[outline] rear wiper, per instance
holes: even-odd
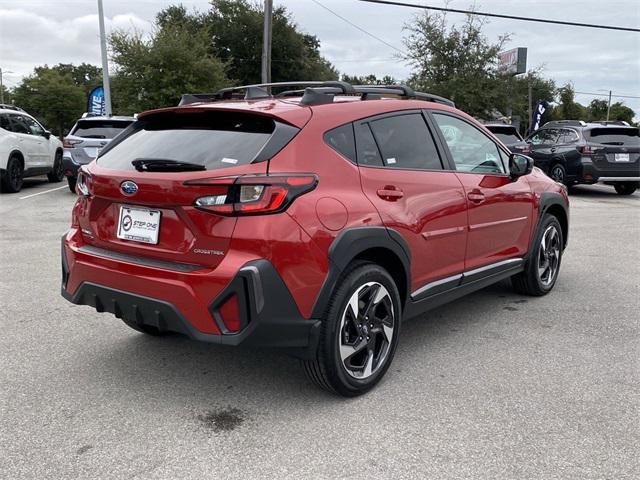
[[[139,158],[132,161],[131,163],[137,171],[144,172],[144,171],[155,172],[159,172],[163,171],[170,172],[193,171],[201,171],[206,170],[205,165],[179,161],[168,159]]]
[[[601,142],[601,144],[608,145],[624,145],[624,142],[615,142],[611,141],[613,142]]]

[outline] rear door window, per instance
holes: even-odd
[[[124,170],[133,170],[132,161],[138,159],[169,160],[203,165],[208,170],[230,167],[250,163],[266,145],[275,130],[276,122],[269,117],[236,112],[209,111],[184,113],[166,112],[144,117],[136,122],[125,138],[120,138],[110,144],[97,159],[100,165],[108,168]],[[283,142],[274,153],[284,146]]]
[[[602,144],[623,145],[633,145],[635,146],[640,145],[640,132],[638,128],[615,128],[608,127],[604,128],[595,128],[589,131],[588,130],[588,135],[593,142]]]
[[[111,139],[118,134],[132,123],[132,121],[98,120],[79,120],[69,135],[85,138],[106,139]]]
[[[0,114],[0,128],[1,128],[8,131],[12,131],[11,125],[9,121],[8,115],[4,114]]]
[[[364,122],[365,123],[358,123],[354,125],[357,149],[357,161],[359,165],[366,166],[371,166],[382,167],[383,163],[382,158],[368,123]]]
[[[435,170],[443,170],[442,164],[432,136],[421,113],[413,113],[393,116],[371,121],[370,126],[383,160],[383,165],[388,168]]]
[[[549,128],[540,130],[529,138],[528,141],[533,145],[546,145],[555,144],[558,137],[558,131],[555,129],[550,129]]]
[[[568,144],[577,142],[579,139],[578,133],[573,130],[569,129],[560,129],[559,132],[558,142],[556,143],[563,144]]]

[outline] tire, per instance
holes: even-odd
[[[144,325],[139,325],[133,322],[130,322],[122,318],[123,323],[124,323],[129,327],[138,332],[157,337],[160,337],[168,335],[168,332],[160,331],[156,327]]]
[[[632,194],[638,189],[638,184],[633,182],[623,182],[614,184],[614,188],[619,195],[627,196]]]
[[[47,175],[48,181],[51,183],[56,183],[61,182],[64,178],[63,166],[62,161],[62,152],[57,152],[55,156],[53,167],[51,171]]]
[[[549,177],[555,181],[562,184],[566,184],[566,171],[563,165],[559,163],[555,163],[557,164],[552,165],[549,171]]]
[[[556,282],[561,263],[564,242],[562,229],[556,217],[545,213],[536,231],[532,250],[527,261],[524,271],[511,277],[513,288],[519,293],[531,296],[544,296],[552,290]]]
[[[72,193],[76,193],[76,186],[77,178],[75,177],[67,177],[67,180],[69,189]]]
[[[311,381],[330,392],[347,397],[353,397],[365,393],[375,386],[382,378],[392,362],[398,342],[402,312],[400,298],[397,287],[389,273],[380,266],[370,263],[357,262],[344,273],[331,298],[322,322],[319,344],[316,359],[303,361],[305,372]]]
[[[3,192],[12,193],[16,193],[21,190],[23,183],[23,168],[21,160],[16,156],[14,156],[9,159],[5,173],[2,177],[1,186]]]

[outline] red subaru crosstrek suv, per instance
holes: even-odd
[[[302,359],[307,375],[320,386],[344,396],[355,396],[372,388],[388,370],[399,340],[401,321],[510,276],[517,291],[531,295],[546,295],[556,282],[568,231],[568,200],[566,189],[533,167],[530,158],[512,153],[485,128],[445,99],[399,86],[354,86],[341,82],[297,82],[228,88],[212,95],[185,95],[180,106],[146,112],[103,150],[97,159],[80,170],[71,227],[62,240],[62,295],[70,301],[114,314],[133,329],[156,336],[174,331],[205,342],[280,348]]]

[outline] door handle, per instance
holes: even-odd
[[[477,204],[482,203],[485,199],[485,197],[483,193],[478,190],[473,190],[467,194],[467,198],[472,202]]]
[[[392,185],[387,185],[382,188],[377,190],[377,195],[382,199],[388,201],[396,201],[404,196],[403,191],[396,187]]]
[[[556,147],[553,147],[549,150],[553,153],[556,151]]]

